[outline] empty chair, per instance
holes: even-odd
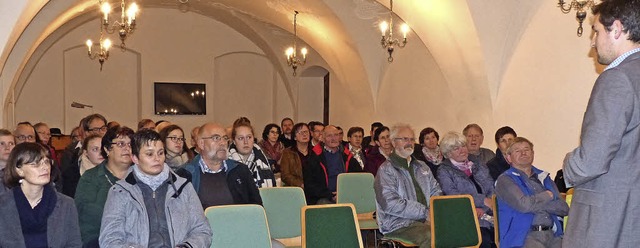
[[[266,212],[271,238],[278,239],[287,239],[296,238],[301,236],[301,211],[302,207],[306,206],[306,202],[303,190],[299,187],[273,187],[271,188],[260,188],[260,194],[263,201],[263,206]],[[287,247],[296,246],[300,246],[300,241],[299,239],[294,242],[287,242],[287,240],[281,240]]]
[[[213,237],[211,247],[241,247],[264,248],[271,248],[271,241],[265,212],[262,206],[256,205],[225,205],[209,207],[205,210],[205,214],[210,224],[213,233]]]
[[[374,230],[375,243],[377,248],[377,234],[375,231],[379,228],[377,223],[372,214],[376,211],[376,205],[374,185],[374,176],[370,173],[344,173],[337,176],[337,203],[350,203],[354,205],[357,215],[360,230]],[[366,243],[366,235],[365,237],[365,245]]]
[[[315,247],[322,248],[336,247],[343,248],[363,248],[362,241],[354,206],[351,204],[331,204],[327,205],[320,205],[306,206],[302,208],[302,247],[315,248]]]
[[[498,217],[499,210],[497,200],[497,195],[493,195],[492,197],[492,201],[493,209],[492,209],[494,214],[493,218],[494,228],[494,235],[495,243],[497,247],[498,248],[500,247],[500,238],[499,219],[499,215]]]
[[[430,202],[431,237],[432,247],[479,247],[481,240],[480,228],[476,214],[475,206],[473,199],[470,195],[450,195],[448,196],[437,196],[431,197]]]

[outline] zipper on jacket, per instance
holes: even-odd
[[[152,193],[152,198],[155,199],[156,197],[156,193],[155,189]]]

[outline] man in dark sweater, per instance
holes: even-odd
[[[494,181],[497,180],[498,176],[510,168],[509,163],[505,159],[507,148],[511,145],[513,141],[517,136],[516,132],[509,126],[505,126],[500,128],[496,131],[495,138],[496,143],[498,147],[498,150],[496,150],[496,156],[487,163],[487,166],[489,169],[490,174]]]

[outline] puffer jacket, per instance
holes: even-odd
[[[416,192],[409,171],[403,168],[398,165],[394,165],[390,160],[386,160],[378,169],[375,179],[374,187],[376,195],[377,217],[377,221],[383,234],[389,233],[401,228],[406,227],[417,221],[422,222],[427,221],[429,217],[429,199],[433,196],[442,195],[441,189],[428,166],[423,162],[413,158],[410,163],[410,168],[414,170],[414,174],[419,185],[427,201],[427,207],[417,201]]]
[[[109,191],[103,214],[99,240],[101,247],[148,247],[149,235],[149,220],[142,193],[133,172],[130,172],[126,178],[117,182]],[[209,247],[212,240],[212,232],[205,216],[199,199],[192,185],[185,179],[171,172],[169,181],[171,185],[167,188],[165,207],[166,218],[168,222],[170,241],[173,247],[179,244],[184,244],[193,247]]]

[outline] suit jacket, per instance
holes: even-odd
[[[576,187],[572,199],[565,236],[563,240],[563,247],[636,247],[640,241],[640,223],[637,219],[640,214],[640,186],[640,127],[640,53],[634,53],[616,67],[604,71],[596,81],[584,116],[579,147],[567,154],[563,166],[565,180]]]

